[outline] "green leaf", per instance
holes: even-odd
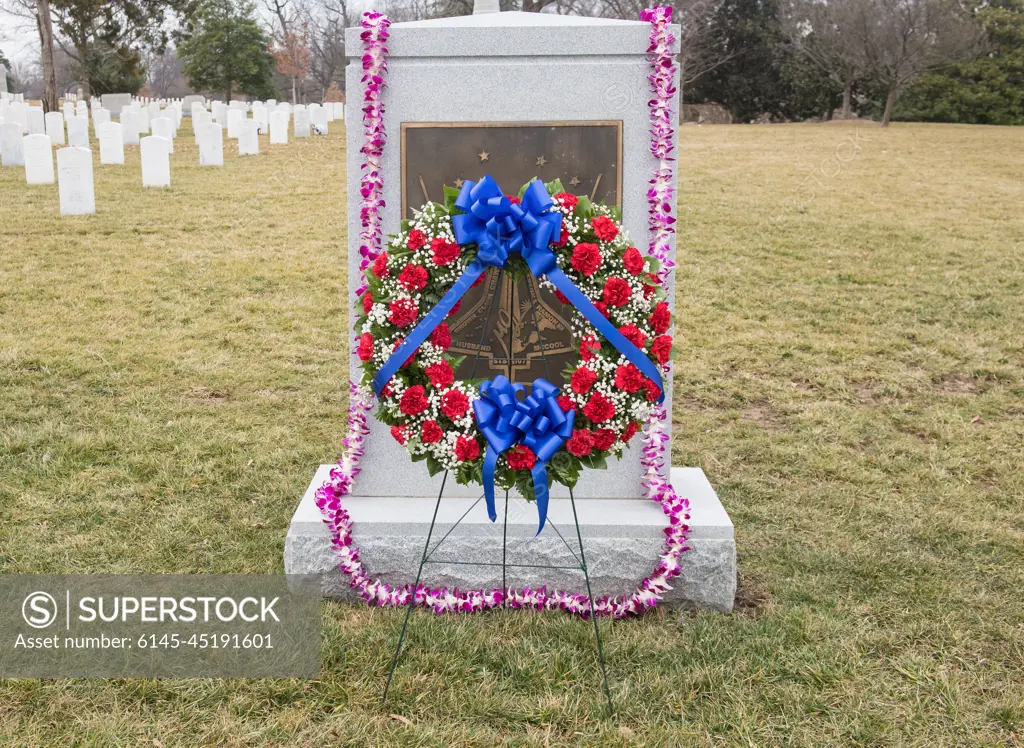
[[[450,214],[454,213],[457,209],[456,208],[455,203],[460,193],[459,189],[445,185],[443,189],[444,199],[444,209]]]
[[[551,182],[545,183],[545,187],[550,195],[553,195],[565,192],[565,190],[560,180],[557,178]]]
[[[593,214],[593,206],[589,198],[585,195],[579,196],[575,214],[585,218],[590,218]]]
[[[428,454],[426,460],[429,475],[432,477],[445,470],[444,466],[439,462],[433,456]]]
[[[581,458],[581,463],[586,467],[590,469],[607,469],[607,464],[606,457],[602,455],[591,455],[586,457]]]

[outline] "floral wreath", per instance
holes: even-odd
[[[640,253],[623,231],[618,210],[565,192],[558,180],[543,186],[551,199],[551,210],[561,214],[560,234],[549,243],[560,269],[616,329],[660,368],[672,356],[671,317],[657,259]],[[389,241],[366,275],[368,287],[357,301],[358,356],[363,363],[364,383],[369,385],[407,337],[463,275],[479,253],[476,243],[459,245],[452,218],[463,212],[456,206],[458,191],[448,188],[445,204],[427,203]],[[441,322],[380,388],[377,418],[391,427],[392,437],[405,447],[414,461],[425,461],[431,475],[449,469],[461,484],[482,484],[486,441],[473,411],[483,380],[456,380],[455,371],[463,359],[448,353],[452,340],[448,322]],[[564,449],[547,467],[551,480],[572,488],[583,468],[603,469],[609,456],[619,457],[660,400],[661,389],[574,308],[571,329],[579,348],[579,363],[566,369],[556,400],[563,414],[575,411],[575,422],[564,440]],[[531,472],[539,458],[527,443],[517,443],[497,459],[494,482],[503,489],[517,488],[529,501],[535,497]],[[520,255],[509,256],[505,269],[517,278],[531,272]],[[545,276],[539,284],[552,290],[562,305],[571,303]],[[518,196],[505,196],[512,205],[521,205],[526,186]],[[462,301],[457,301],[448,316],[457,313]],[[469,287],[483,283],[482,274]]]
[[[689,501],[676,493],[666,478],[666,428],[670,422],[664,404],[656,405],[642,432],[642,488],[647,499],[659,505],[666,517],[665,544],[652,572],[629,594],[593,599],[584,594],[542,587],[463,590],[412,585],[392,585],[372,577],[362,563],[353,538],[353,521],[344,504],[359,474],[369,429],[367,420],[374,405],[370,389],[350,381],[350,401],[342,454],[328,481],[316,490],[316,502],[329,532],[340,570],[349,578],[351,587],[368,603],[379,606],[423,605],[438,613],[484,611],[501,605],[539,610],[561,610],[583,616],[608,616],[616,618],[639,614],[658,603],[682,571],[681,557],[687,550]],[[657,274],[664,283],[674,267],[671,242],[675,220],[671,213],[676,187],[673,161],[676,136],[674,76],[678,69],[671,49],[676,39],[669,29],[673,8],[660,6],[642,11],[641,19],[650,23],[649,65],[651,154],[657,161],[647,193],[650,238],[646,254],[657,259],[661,267]],[[383,93],[387,83],[389,20],[377,11],[368,11],[362,15],[363,69],[363,162],[360,186],[360,286],[356,294],[361,297],[367,287],[366,273],[382,251],[382,214],[384,191],[381,163],[386,142]]]

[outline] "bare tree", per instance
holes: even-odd
[[[908,84],[919,75],[956,60],[971,57],[979,51],[984,37],[983,32],[953,0],[866,0],[869,9],[864,30],[865,59],[869,70],[886,89],[887,95],[881,126],[887,127],[899,96]]]
[[[792,47],[843,89],[842,119],[850,119],[852,112],[852,93],[854,84],[864,77],[868,66],[864,31],[870,24],[871,3],[864,0],[839,0],[832,3],[821,0],[789,0],[780,5],[779,12],[781,26]]]
[[[49,0],[36,0],[36,19],[41,45],[41,60],[43,75],[44,89],[42,99],[44,111],[49,112],[58,111],[58,96],[56,82],[54,54],[54,40]]]
[[[184,61],[179,58],[175,48],[169,47],[161,54],[150,53],[145,57],[145,64],[148,84],[154,95],[159,98],[166,98],[183,93],[188,88],[184,81]]]

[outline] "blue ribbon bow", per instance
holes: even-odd
[[[557,400],[559,389],[542,378],[534,380],[531,394],[522,400],[517,399],[517,394],[526,390],[522,385],[512,383],[502,374],[484,383],[480,387],[481,398],[472,404],[480,428],[489,446],[484,458],[483,479],[488,515],[492,522],[496,520],[494,480],[498,458],[515,444],[521,443],[530,448],[536,456],[536,462],[531,470],[539,516],[538,536],[546,523],[548,500],[548,484],[546,464],[572,435],[575,411],[563,412]]]

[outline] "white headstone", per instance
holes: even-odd
[[[199,138],[199,153],[201,166],[223,166],[223,128],[219,123],[211,122],[200,125]]]
[[[333,109],[334,107],[334,116],[336,121],[344,121],[344,102],[334,102]]]
[[[123,141],[123,145],[138,145],[140,140],[140,134],[139,113],[133,110],[127,108],[122,110],[120,117]]]
[[[150,133],[150,116],[148,107],[139,107],[137,110],[139,117],[139,131],[140,135]]]
[[[200,143],[201,126],[212,122],[212,115],[208,112],[204,110],[193,110],[192,125],[194,136],[194,140],[197,145]]]
[[[242,122],[245,116],[244,113],[234,106],[227,113],[227,137],[230,139],[236,139],[240,136]]]
[[[142,183],[144,187],[170,187],[169,143],[166,138],[159,136],[148,136],[141,139],[140,144],[142,168]]]
[[[227,106],[222,101],[214,101],[211,106],[211,110],[214,121],[223,126],[226,125],[226,120]]]
[[[42,107],[29,107],[27,111],[27,134],[45,134],[45,119]]]
[[[270,144],[288,144],[288,134],[289,116],[287,112],[278,110],[270,113]]]
[[[80,100],[76,102],[76,115],[81,116],[88,117],[88,103],[84,100]]]
[[[62,215],[83,215],[95,213],[95,196],[93,175],[92,152],[87,148],[70,147],[57,150],[57,168],[60,209]]]
[[[267,108],[271,110],[274,109],[277,104],[277,100],[275,99],[268,99],[266,103]]]
[[[22,134],[28,134],[28,107],[21,101],[16,100],[14,104],[11,108],[12,119],[7,121],[12,121],[19,124]]]
[[[62,107],[62,112],[65,119],[66,119],[76,115],[74,102],[69,101],[65,101]]]
[[[49,137],[53,146],[65,146],[64,115],[60,112],[48,112],[45,116],[45,121],[46,133]]]
[[[26,181],[28,185],[54,184],[54,170],[51,140],[49,136],[40,134],[23,136],[23,152],[25,164]]]
[[[263,135],[268,134],[269,130],[269,109],[265,106],[262,105],[258,107],[254,106],[253,111],[253,119],[257,122],[260,134]]]
[[[104,122],[97,129],[97,136],[99,140],[100,154],[100,164],[124,165],[124,145],[121,124],[112,122]]]
[[[258,155],[259,151],[259,138],[258,123],[253,119],[247,119],[242,122],[238,143],[239,155]]]
[[[68,144],[73,147],[89,148],[88,121],[87,117],[77,115],[67,119],[67,126]]]
[[[0,162],[4,166],[24,166],[23,145],[23,137],[21,125],[17,122],[6,122],[0,126]]]
[[[334,102],[326,102],[322,104],[322,106],[326,115],[327,121],[330,122],[335,120]]]
[[[311,133],[310,114],[304,107],[301,110],[297,105],[293,112],[294,120],[294,137],[299,138],[305,138],[310,137]]]
[[[111,122],[111,117],[110,112],[100,107],[94,107],[92,111],[93,119],[94,129],[105,123]]]
[[[151,126],[153,135],[165,138],[168,142],[168,147],[169,153],[174,154],[174,146],[173,142],[174,136],[174,124],[172,120],[167,117],[159,117],[151,120]]]
[[[322,106],[315,104],[310,106],[308,110],[311,128],[314,134],[323,135],[327,135],[329,126],[326,111]]]

